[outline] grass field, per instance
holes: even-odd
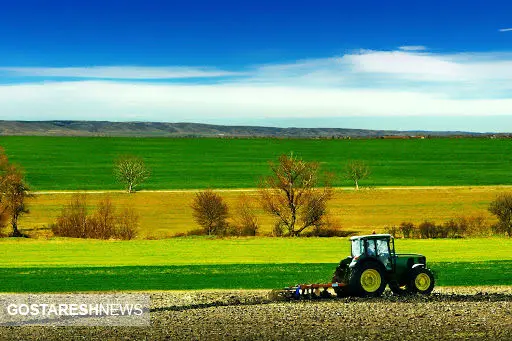
[[[306,159],[320,161],[324,169],[339,175],[347,160],[360,159],[368,161],[372,169],[372,177],[362,184],[373,186],[499,185],[512,183],[510,172],[512,165],[512,140],[470,139],[382,140],[321,140],[261,139],[178,139],[156,138],[94,138],[72,137],[0,137],[0,146],[4,147],[11,160],[20,164],[25,168],[28,181],[34,190],[69,189],[119,189],[112,176],[112,162],[118,155],[128,153],[143,156],[152,172],[151,179],[142,187],[146,189],[207,188],[250,188],[256,186],[260,177],[268,173],[268,161],[276,159],[279,154],[292,152]],[[338,176],[335,186],[351,185]]]
[[[211,288],[224,289],[278,288],[303,282],[324,282],[329,280],[337,263],[350,252],[348,240],[340,238],[318,239],[291,239],[257,238],[226,239],[184,238],[153,241],[92,241],[65,239],[44,241],[0,239],[0,247],[8,257],[0,264],[0,292],[36,292],[118,290],[178,290]],[[413,252],[424,254],[436,275],[438,285],[512,285],[512,239],[483,239],[453,240],[396,240],[397,251],[402,253]]]
[[[427,189],[380,189],[355,191],[351,190],[337,190],[335,195],[329,206],[330,211],[345,231],[370,232],[374,229],[381,231],[387,226],[398,225],[403,221],[421,222],[426,219],[441,223],[455,217],[481,214],[488,217],[490,223],[494,221],[487,211],[488,203],[493,200],[496,194],[508,189],[493,187],[466,187],[446,188]],[[143,238],[148,237],[161,238],[198,228],[192,218],[191,204],[195,192],[139,192],[131,195],[124,193],[112,193],[108,194],[118,207],[133,206],[141,216],[141,226],[139,237]],[[60,213],[62,208],[70,199],[72,194],[41,194],[29,200],[30,213],[21,218],[20,226],[27,232],[35,228],[39,229],[52,223]],[[255,199],[256,192],[239,192],[225,191],[221,193],[230,206],[232,213],[236,212],[237,200],[242,193]],[[258,209],[258,214],[262,233],[269,232],[272,226],[272,219]],[[89,196],[89,203],[92,209],[97,202],[107,194],[91,194]]]

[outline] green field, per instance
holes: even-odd
[[[0,239],[0,246],[5,256],[0,266],[0,292],[44,292],[67,291],[134,290],[239,289],[276,288],[304,282],[328,282],[336,265],[349,251],[349,244],[346,239],[338,238],[287,239],[262,238],[207,239],[203,238],[181,238],[153,241],[137,240],[125,242],[58,239],[45,241]],[[425,254],[436,276],[438,285],[512,285],[512,239],[489,238],[485,239],[443,240],[396,240],[397,251],[404,253],[415,252]]]
[[[489,185],[512,184],[510,173],[512,166],[512,140],[470,139],[382,140],[331,140],[259,139],[205,139],[133,138],[36,137],[12,137],[0,137],[0,146],[4,147],[11,160],[22,165],[25,169],[28,181],[34,190],[120,189],[112,177],[112,162],[118,155],[130,153],[143,156],[152,172],[150,180],[144,185],[144,189],[244,188],[256,187],[260,177],[268,173],[268,161],[276,159],[279,154],[292,152],[306,159],[321,162],[324,169],[338,174],[335,186],[346,186],[351,185],[342,179],[341,171],[347,160],[356,159],[367,160],[372,169],[372,177],[361,184],[369,186],[433,186],[456,185]]]

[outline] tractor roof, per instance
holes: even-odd
[[[350,238],[351,242],[352,240],[365,239],[389,239],[394,238],[389,234],[372,234],[370,235],[354,236]]]

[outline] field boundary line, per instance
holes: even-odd
[[[388,187],[384,186],[380,187],[360,188],[359,192],[366,192],[374,190],[382,191],[391,190],[391,191],[398,190],[439,190],[462,189],[486,189],[505,190],[512,189],[512,185],[488,185],[480,186],[462,185],[460,186],[392,186]],[[32,191],[31,194],[39,195],[52,194],[65,194],[86,193],[95,194],[118,193],[128,193],[124,190],[44,190],[42,191]],[[204,190],[204,189],[173,189],[151,190],[140,190],[135,193],[192,193]],[[222,192],[254,192],[258,190],[258,188],[234,188],[232,189],[214,188],[215,191]],[[355,191],[354,187],[334,187],[334,190],[347,191]]]

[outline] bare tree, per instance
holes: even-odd
[[[78,238],[88,238],[88,232],[89,234],[88,225],[87,200],[85,194],[78,193],[73,195],[68,204],[63,207],[61,213],[57,218],[56,222],[52,226],[53,235],[60,236]]]
[[[207,235],[214,235],[223,234],[227,226],[228,211],[228,207],[221,196],[210,190],[208,190],[197,193],[191,206],[195,220],[204,230]]]
[[[139,227],[139,216],[135,210],[131,207],[127,207],[122,210],[118,216],[118,226],[116,234],[117,238],[125,240],[130,240],[136,237],[137,231]]]
[[[107,239],[115,237],[116,231],[116,221],[117,219],[116,210],[110,198],[107,196],[100,201],[97,206],[96,210],[92,216],[88,218],[88,222],[87,226],[89,238],[102,239]]]
[[[4,152],[3,148],[0,147],[0,221],[4,223],[8,220],[12,228],[12,233],[10,234],[14,237],[20,237],[22,235],[18,228],[18,220],[21,215],[29,212],[26,205],[26,199],[31,196],[29,193],[29,188],[24,179],[22,171],[17,167],[9,163],[8,159]]]
[[[326,212],[327,202],[332,196],[332,189],[326,177],[324,187],[316,188],[319,183],[318,173],[319,165],[314,162],[307,162],[291,154],[280,156],[277,164],[269,163],[273,174],[263,179],[260,185],[260,199],[264,210],[276,218],[275,231],[285,228],[290,236],[298,236],[301,232],[310,227],[322,224],[322,217]]]
[[[501,233],[505,232],[510,237],[512,237],[512,193],[504,193],[497,196],[494,201],[491,202],[488,209],[491,213],[497,216],[498,222],[495,227],[496,231]]]
[[[354,160],[348,162],[344,170],[345,178],[354,182],[356,190],[360,189],[359,188],[359,181],[368,178],[370,174],[370,169],[367,163],[358,160]]]
[[[124,184],[127,191],[129,193],[133,192],[135,187],[143,182],[150,177],[150,173],[143,159],[139,157],[131,155],[120,156],[115,162],[114,169],[114,174],[116,178],[119,182]]]

